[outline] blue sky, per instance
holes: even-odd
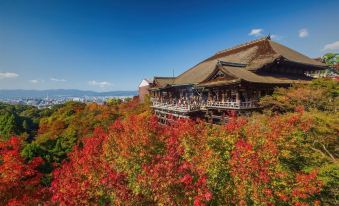
[[[172,70],[177,75],[218,51],[268,34],[273,35],[274,40],[312,57],[317,57],[327,52],[339,52],[339,0],[259,1],[215,1],[211,0],[179,1],[149,1],[127,0],[123,1],[95,0],[90,1],[82,0],[0,0],[0,89],[77,89],[101,91],[112,90],[136,90],[138,83],[144,78],[155,76],[172,76]]]

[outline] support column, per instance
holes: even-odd
[[[212,95],[210,89],[208,92],[208,100],[211,101],[212,101]]]
[[[238,88],[236,91],[236,107],[239,108],[240,108],[240,103],[241,105],[240,98],[240,93]]]
[[[225,102],[225,90],[223,90],[222,93],[222,102]]]
[[[240,103],[240,97],[239,90],[237,90],[235,94],[236,94],[236,101],[239,105]]]
[[[225,124],[226,122],[225,116],[225,112],[222,112],[221,123],[221,124]]]

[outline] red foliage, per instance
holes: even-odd
[[[236,143],[229,162],[231,166],[231,175],[235,184],[235,188],[237,196],[234,197],[237,204],[244,205],[248,204],[248,199],[258,203],[274,204],[279,201],[292,203],[300,203],[303,201],[309,202],[312,198],[312,196],[320,192],[321,184],[315,172],[308,174],[299,174],[295,172],[281,171],[281,163],[279,157],[285,157],[281,150],[292,150],[297,146],[291,142],[286,142],[286,139],[290,139],[290,141],[297,141],[290,138],[296,132],[300,130],[306,132],[310,127],[311,121],[307,119],[302,119],[303,109],[297,108],[298,112],[284,118],[277,116],[270,118],[268,124],[264,125],[265,130],[258,124],[247,124],[242,122],[243,125],[239,126],[239,121],[233,120],[227,124],[226,129],[232,132],[237,132],[241,127],[244,131],[242,135],[244,139],[239,139]],[[289,185],[286,187],[274,187],[277,182]]]
[[[166,132],[157,124],[157,120],[153,117],[148,117],[141,115],[127,117],[125,120],[116,120],[107,133],[97,129],[93,137],[84,139],[82,147],[78,146],[69,155],[69,161],[65,161],[62,166],[53,173],[54,177],[52,184],[53,202],[63,205],[86,205],[100,202],[105,204],[130,205],[142,202],[146,204],[193,205],[203,205],[212,199],[212,193],[208,190],[206,172],[199,169],[189,161],[184,158],[184,150],[180,143],[181,134],[189,130],[178,130],[178,128],[168,128]]]
[[[57,169],[53,172],[54,179],[52,183],[51,189],[53,193],[52,201],[61,205],[81,205],[96,204],[99,202],[106,204],[113,203],[113,204],[117,203],[121,204],[125,201],[130,200],[132,197],[128,188],[125,176],[124,174],[118,172],[107,163],[102,155],[103,153],[103,142],[107,139],[107,135],[102,129],[96,129],[93,137],[84,139],[83,142],[83,146],[77,146],[69,155],[69,161],[64,162],[61,168]]]
[[[132,115],[124,121],[120,120],[115,121],[113,125],[110,127],[110,131],[109,133],[110,137],[109,141],[111,141],[112,146],[117,147],[114,155],[121,156],[127,158],[138,158],[138,156],[144,156],[149,150],[151,145],[154,144],[154,141],[160,141],[162,132],[163,131],[157,122],[157,119],[154,117],[147,117],[143,115]]]
[[[199,206],[208,204],[214,196],[207,184],[211,165],[213,170],[218,169],[218,165],[212,164],[210,158],[217,155],[208,145],[209,128],[206,124],[183,120],[166,127],[158,126],[156,118],[145,115],[132,115],[123,120],[117,120],[109,129],[108,134],[98,128],[93,137],[83,139],[83,146],[77,146],[69,155],[69,161],[65,161],[62,166],[54,172],[54,179],[52,185],[53,201],[62,205],[80,204],[81,205],[94,204],[99,202],[105,204],[132,205],[137,203],[171,205],[192,205]],[[244,119],[234,117],[226,126],[224,132],[210,134],[223,135],[235,142],[230,150],[230,158],[226,164],[229,169],[230,179],[225,187],[231,188],[230,192],[233,194],[233,204],[241,205],[262,203],[270,205],[282,202],[287,203],[300,204],[313,201],[311,197],[319,192],[321,186],[316,177],[316,173],[304,174],[299,174],[295,172],[280,170],[281,166],[279,158],[282,149],[295,148],[285,142],[286,138],[291,136],[294,132],[302,130],[306,131],[309,127],[307,121],[302,119],[302,111],[283,118],[278,116],[270,118],[267,124],[263,125],[251,123]],[[220,163],[221,168],[226,166]],[[281,187],[275,184],[288,186]]]
[[[209,126],[201,122],[195,122],[187,120],[181,120],[167,127],[163,127],[157,124],[157,119],[144,113],[137,115],[130,114],[123,119],[116,120],[106,133],[101,129],[96,129],[92,137],[82,139],[82,144],[75,147],[69,155],[69,159],[53,172],[54,177],[50,191],[53,193],[52,202],[61,205],[93,205],[97,204],[132,205],[138,204],[155,205],[191,205],[200,206],[208,204],[213,200],[213,204],[223,203],[240,205],[255,204],[273,205],[278,204],[286,204],[305,205],[309,203],[319,204],[315,200],[315,195],[320,192],[321,184],[318,180],[315,172],[307,173],[290,169],[280,160],[289,158],[292,152],[298,149],[297,144],[310,127],[310,121],[303,118],[303,108],[297,108],[298,112],[292,114],[252,120],[241,118],[233,117],[225,127]],[[16,204],[15,199],[11,201]]]
[[[35,158],[30,161],[26,163],[20,155],[20,151],[21,143],[20,139],[16,137],[11,137],[8,141],[0,142],[0,205],[35,205],[42,201],[47,200],[50,195],[46,188],[42,187],[40,184],[40,182],[42,175],[36,168],[44,162],[41,158]]]
[[[143,104],[140,104],[139,98],[135,96],[130,100],[119,105],[119,111],[123,117],[126,117],[132,115],[141,114],[141,113],[146,111],[149,110],[149,107]]]
[[[235,116],[233,116],[233,118],[232,116],[225,126],[226,130],[229,132],[236,133],[240,132],[241,128],[243,128],[243,127],[247,122],[247,120],[243,118],[239,118]]]
[[[230,161],[231,169],[231,174],[234,179],[237,197],[234,199],[238,199],[240,205],[246,205],[244,201],[247,195],[250,195],[259,202],[263,202],[270,203],[269,199],[272,198],[272,190],[266,185],[270,180],[270,178],[268,170],[269,162],[261,160],[259,154],[253,149],[252,145],[245,141],[240,139],[235,145],[235,148],[232,152],[232,156]],[[252,194],[247,194],[249,190],[252,191]],[[260,193],[263,194],[265,195],[260,195]]]
[[[143,166],[144,174],[139,176],[139,181],[151,191],[153,200],[158,204],[179,205],[188,205],[192,204],[192,199],[195,206],[201,206],[212,199],[212,195],[207,186],[206,176],[203,172],[198,170],[195,166],[183,158],[183,149],[180,145],[178,137],[172,131],[172,136],[166,140],[166,152],[162,155],[158,155],[148,164]]]
[[[297,174],[296,178],[295,179],[296,184],[292,191],[292,195],[295,200],[296,200],[295,204],[298,205],[302,205],[301,201],[305,200],[311,196],[320,192],[320,187],[321,189],[322,183],[317,179],[317,175],[316,171],[312,171],[311,173],[307,174]],[[309,204],[303,203],[304,205],[308,205]],[[318,201],[315,201],[316,205]]]

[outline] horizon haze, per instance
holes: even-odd
[[[128,96],[135,96],[137,95],[137,91],[111,91],[99,92],[88,90],[66,89],[57,89],[41,90],[19,89],[12,89],[4,90],[0,89],[0,99],[3,98],[33,98],[54,97],[75,97],[96,96],[113,96],[117,97]]]

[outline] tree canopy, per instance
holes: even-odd
[[[339,86],[337,81],[323,79],[304,85],[298,85],[285,89],[276,89],[273,95],[262,98],[260,103],[263,110],[248,117],[232,117],[226,125],[211,125],[199,120],[180,120],[168,126],[159,125],[155,116],[151,113],[148,103],[140,104],[136,98],[126,102],[112,101],[105,105],[89,104],[70,102],[46,111],[29,112],[25,109],[12,109],[3,122],[10,122],[23,117],[36,118],[38,123],[33,140],[27,141],[22,137],[3,138],[0,142],[0,205],[7,205],[181,205],[335,205],[338,198],[338,154],[337,150],[339,117],[338,112],[338,102]],[[16,134],[31,128],[29,120],[19,123],[11,123],[7,125],[21,125],[21,129],[9,129],[8,135]]]

